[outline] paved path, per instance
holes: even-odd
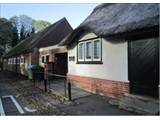
[[[66,104],[62,104],[58,106],[58,108],[65,112],[68,115],[108,115],[106,116],[111,115],[115,115],[113,116],[117,115],[119,116],[120,115],[136,115],[135,113],[129,112],[124,110],[118,109],[118,106],[114,106],[108,103],[109,98],[108,100],[106,97],[104,97],[97,95],[92,95],[88,96],[81,98],[75,100],[74,103]]]
[[[16,76],[6,77],[6,75],[0,73],[0,102],[0,115],[137,115],[135,113],[129,112],[123,110],[117,109],[119,108],[108,103],[108,102],[110,98],[103,97],[98,95],[93,95],[93,94],[82,97],[80,97],[76,99],[75,98],[73,102],[60,102],[56,97],[51,95],[51,94],[43,92],[39,89],[36,89],[33,85],[32,87],[30,81],[21,79]],[[28,104],[28,107],[37,109],[37,113],[35,112],[28,112],[28,110],[24,109]],[[13,95],[15,93],[16,97]]]
[[[10,89],[7,85],[6,83],[5,85],[4,79],[3,81],[0,77],[0,116],[13,115],[27,115],[31,113],[27,111],[26,111],[21,104],[16,98],[16,97],[12,95],[12,89]]]

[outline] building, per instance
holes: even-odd
[[[68,69],[68,59],[67,50],[66,46],[53,45],[55,46],[44,47],[39,49],[40,56],[38,57],[40,57],[40,61],[39,62],[42,67],[43,67],[45,62],[46,63],[48,64],[48,72],[60,75],[67,75]]]
[[[23,75],[28,75],[28,66],[31,65],[39,65],[39,61],[43,61],[41,60],[44,59],[53,59],[49,57],[51,56],[44,56],[45,58],[42,57],[42,59],[39,57],[39,48],[58,44],[61,41],[71,32],[72,32],[72,28],[66,19],[67,18],[62,18],[62,19],[53,24],[42,31],[41,31],[30,37],[22,41],[17,45],[10,51],[4,56],[4,69],[10,71],[18,73],[20,73]]]
[[[156,98],[158,97],[159,73],[159,4],[102,4],[97,6],[89,16],[69,35],[59,44],[63,45],[67,45],[68,53],[68,78],[76,85],[88,91],[99,94],[119,99],[126,93],[135,94],[142,96],[150,96]]]

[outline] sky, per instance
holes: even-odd
[[[0,16],[8,19],[12,17],[13,16],[25,15],[29,16],[34,19],[39,20],[45,20],[51,22],[49,23],[53,23],[64,17],[66,17],[66,18],[73,28],[75,28],[81,23],[85,20],[85,19],[93,10],[98,4],[78,4],[68,4],[70,3],[62,4],[53,4],[49,3],[51,4],[0,4]]]

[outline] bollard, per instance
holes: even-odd
[[[34,77],[33,79],[34,83],[34,86],[36,86],[36,82]]]
[[[48,74],[48,66],[49,65],[45,64],[44,69],[44,80],[45,92],[47,92],[47,86]]]
[[[67,86],[66,88],[67,84],[65,79],[64,84],[64,92],[66,98],[67,96]]]
[[[72,100],[71,95],[71,84],[69,80],[68,83],[68,97],[70,102]]]
[[[47,79],[44,79],[44,80],[45,92],[47,92]]]

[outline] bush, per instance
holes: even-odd
[[[36,65],[35,65],[31,67],[31,70],[33,79],[38,80],[43,80],[44,78],[44,68]]]
[[[31,70],[37,72],[44,72],[44,68],[40,66],[36,65],[35,65],[31,67]]]

